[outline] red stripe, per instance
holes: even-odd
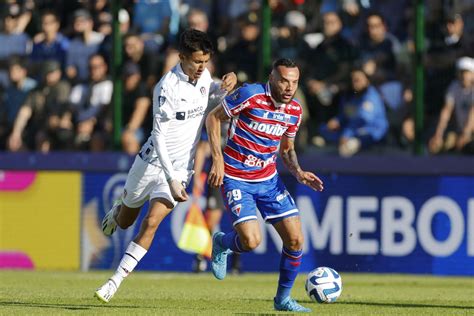
[[[300,261],[294,262],[296,261],[292,261],[288,262],[293,266],[296,267],[300,266],[301,262]]]
[[[231,148],[232,147],[226,146],[224,150],[224,153],[237,160],[243,163],[246,159],[247,157],[241,153],[238,152]]]

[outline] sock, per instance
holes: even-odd
[[[302,250],[292,251],[283,247],[281,256],[280,265],[280,274],[278,283],[278,287],[275,299],[277,302],[281,302],[284,299],[289,296],[293,285],[298,273],[302,258]]]
[[[143,257],[146,253],[148,251],[139,245],[132,241],[128,246],[122,259],[115,273],[111,278],[111,279],[115,284],[118,288],[123,280],[125,278],[132,272],[138,263]]]
[[[221,240],[221,245],[228,249],[231,249],[232,251],[237,253],[246,252],[243,248],[240,241],[240,238],[235,230],[232,231],[224,235]]]

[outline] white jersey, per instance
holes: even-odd
[[[167,179],[175,178],[184,182],[188,182],[193,172],[194,160],[196,147],[204,121],[205,115],[210,109],[214,102],[209,102],[209,95],[218,89],[219,85],[214,83],[209,72],[206,68],[195,84],[191,83],[188,77],[183,71],[179,63],[162,78],[153,90],[153,131],[147,141],[142,147],[139,155],[144,161],[159,167],[163,170]]]

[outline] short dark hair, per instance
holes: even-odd
[[[179,51],[183,54],[188,56],[197,51],[201,51],[205,54],[213,54],[213,47],[212,43],[207,34],[201,31],[194,29],[187,29],[180,35]]]
[[[292,60],[288,58],[281,58],[277,60],[273,63],[273,69],[275,69],[280,66],[283,66],[289,68],[293,68],[298,67],[295,61]]]

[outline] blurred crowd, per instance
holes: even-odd
[[[188,27],[207,32],[215,45],[215,51],[208,70],[217,78],[229,71],[235,71],[241,83],[259,81],[258,75],[260,50],[262,1],[268,1],[272,16],[270,32],[272,59],[284,57],[296,60],[301,69],[300,88],[296,95],[304,107],[304,116],[297,142],[299,149],[317,152],[336,152],[343,156],[351,156],[361,151],[379,153],[410,152],[415,136],[414,111],[414,48],[415,8],[410,0],[122,0],[118,17],[123,46],[123,62],[120,75],[123,85],[122,98],[121,146],[123,151],[134,155],[150,132],[152,125],[152,89],[159,79],[179,61],[176,45],[180,32]],[[7,0],[0,3],[0,151],[96,151],[113,150],[113,84],[110,74],[112,59],[112,25],[111,2],[107,0],[72,1],[60,0]],[[425,51],[423,59],[425,74],[424,128],[422,138],[426,151],[432,154],[448,152],[474,153],[474,115],[474,2],[470,0],[425,0]]]

